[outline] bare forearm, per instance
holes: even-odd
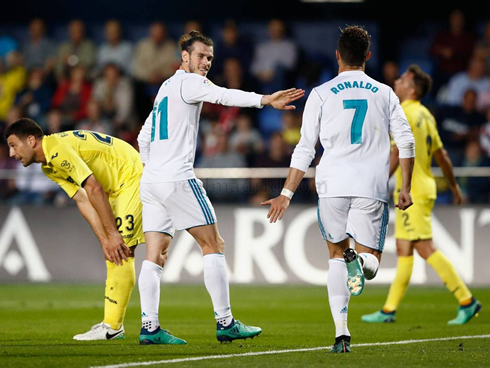
[[[86,189],[89,200],[99,217],[102,224],[107,234],[114,234],[119,233],[117,228],[115,219],[113,213],[106,195],[100,186],[95,188],[88,188]]]
[[[89,224],[92,228],[95,234],[101,243],[107,238],[105,230],[103,226],[100,218],[95,209],[90,202],[84,189],[81,187],[75,196],[74,199],[81,214]]]
[[[291,167],[289,171],[289,172],[288,176],[284,185],[284,188],[289,190],[293,192],[295,192],[299,185],[302,179],[304,178],[305,172],[301,170],[294,168]]]
[[[414,159],[413,157],[411,158],[400,158],[399,161],[402,173],[402,188],[400,188],[404,191],[408,191],[408,193],[411,189],[411,183],[414,164]]]
[[[390,154],[390,158],[389,177],[391,177],[392,176],[398,167],[399,165],[399,151],[397,147],[395,146],[394,145]]]
[[[446,150],[443,148],[435,152],[434,157],[438,165],[441,169],[443,173],[444,177],[445,177],[449,184],[453,188],[457,186],[457,182],[454,174],[453,167],[452,163],[448,155]]]

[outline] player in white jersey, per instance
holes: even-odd
[[[146,258],[142,266],[139,281],[143,325],[140,336],[140,344],[186,344],[184,340],[175,337],[159,327],[158,313],[161,273],[167,257],[168,248],[176,230],[187,230],[196,240],[203,250],[204,281],[211,298],[217,323],[217,337],[220,342],[257,336],[262,330],[257,327],[246,326],[233,318],[229,298],[229,288],[224,255],[224,242],[218,231],[215,212],[200,181],[195,176],[193,168],[198,131],[199,118],[203,102],[218,103],[223,105],[260,108],[268,104],[276,109],[289,110],[296,108],[288,104],[304,96],[304,90],[291,89],[268,95],[263,95],[218,87],[205,77],[213,60],[213,41],[198,32],[193,31],[182,36],[179,42],[182,60],[180,69],[171,77],[163,83],[156,97],[153,110],[147,119],[138,137],[141,157],[145,166],[141,182],[141,198],[143,205],[143,229],[146,240]]]
[[[370,37],[366,30],[359,26],[350,26],[341,30],[336,55],[339,65],[339,75],[332,80],[312,90],[306,103],[301,131],[301,138],[292,155],[290,171],[281,195],[262,204],[271,206],[267,216],[272,223],[283,217],[293,195],[315,155],[315,146],[319,138],[324,150],[321,160],[316,169],[316,186],[319,197],[318,217],[321,234],[328,245],[330,255],[328,280],[327,281],[330,307],[336,328],[336,339],[332,353],[350,352],[350,333],[347,327],[347,316],[350,294],[359,295],[362,291],[365,279],[374,279],[378,269],[388,223],[388,190],[390,147],[390,133],[399,149],[400,164],[403,172],[403,184],[397,207],[404,210],[412,204],[410,192],[414,157],[414,138],[407,120],[397,97],[391,88],[371,78],[364,73],[365,63],[370,57]],[[349,248],[350,238],[354,238],[356,251]]]

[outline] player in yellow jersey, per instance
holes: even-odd
[[[397,273],[391,287],[385,304],[381,310],[371,314],[362,316],[364,322],[378,323],[395,321],[395,313],[408,287],[412,272],[414,260],[413,255],[414,250],[431,265],[449,290],[457,299],[460,305],[456,318],[447,323],[453,326],[466,323],[477,314],[481,307],[481,303],[475,299],[451,263],[442,252],[436,249],[432,240],[431,213],[437,194],[435,181],[430,170],[432,157],[441,168],[445,177],[448,181],[456,204],[461,204],[462,200],[461,190],[455,178],[451,161],[440,139],[434,117],[420,101],[430,90],[432,82],[431,77],[424,72],[416,65],[411,65],[407,70],[395,83],[395,92],[399,98],[414,135],[416,144],[415,164],[413,172],[412,189],[413,206],[403,212],[396,208],[395,234],[398,258]],[[398,165],[398,151],[395,145],[390,160],[390,175],[395,172],[396,182],[394,198],[396,204],[401,182],[401,171]]]
[[[137,245],[145,242],[142,230],[142,207],[139,194],[139,183],[143,168],[139,154],[132,146],[121,140],[110,136],[89,131],[68,131],[45,136],[38,124],[31,119],[23,118],[8,127],[6,133],[10,156],[20,161],[26,167],[33,163],[41,163],[44,174],[62,187],[65,192],[76,202],[78,209],[91,226],[102,247],[107,267],[107,276],[105,288],[105,304],[103,321],[84,334],[75,335],[74,340],[103,340],[122,339],[125,335],[123,323],[126,310],[135,281],[134,250]]]

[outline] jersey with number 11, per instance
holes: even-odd
[[[141,182],[146,183],[171,182],[196,178],[193,169],[197,141],[200,113],[204,102],[220,104],[228,106],[251,107],[260,108],[262,95],[219,87],[215,85],[208,79],[195,73],[189,73],[183,70],[178,70],[174,75],[164,82],[160,88],[155,100],[153,109],[146,120],[138,137],[141,158],[145,166]]]
[[[316,154],[315,145],[319,138],[324,151],[316,171],[316,186],[319,197],[360,197],[376,199],[387,202],[389,198],[388,185],[390,146],[390,133],[398,146],[413,142],[413,135],[398,98],[390,87],[371,78],[361,71],[345,71],[326,83],[313,89],[309,96],[304,110],[300,141],[294,151],[290,165],[305,172]]]

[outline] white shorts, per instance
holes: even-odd
[[[216,223],[216,215],[213,207],[200,180],[196,179],[175,182],[159,183],[141,183],[140,188],[141,201],[143,205],[142,218],[143,216],[143,232],[159,232],[166,233],[173,237],[176,230],[182,230]]]
[[[388,224],[389,216],[388,204],[384,202],[373,199],[356,197],[329,197],[327,198],[321,197],[318,203],[318,219],[320,229],[323,239],[333,243],[338,243],[350,237],[363,246],[382,252],[384,245]]]

